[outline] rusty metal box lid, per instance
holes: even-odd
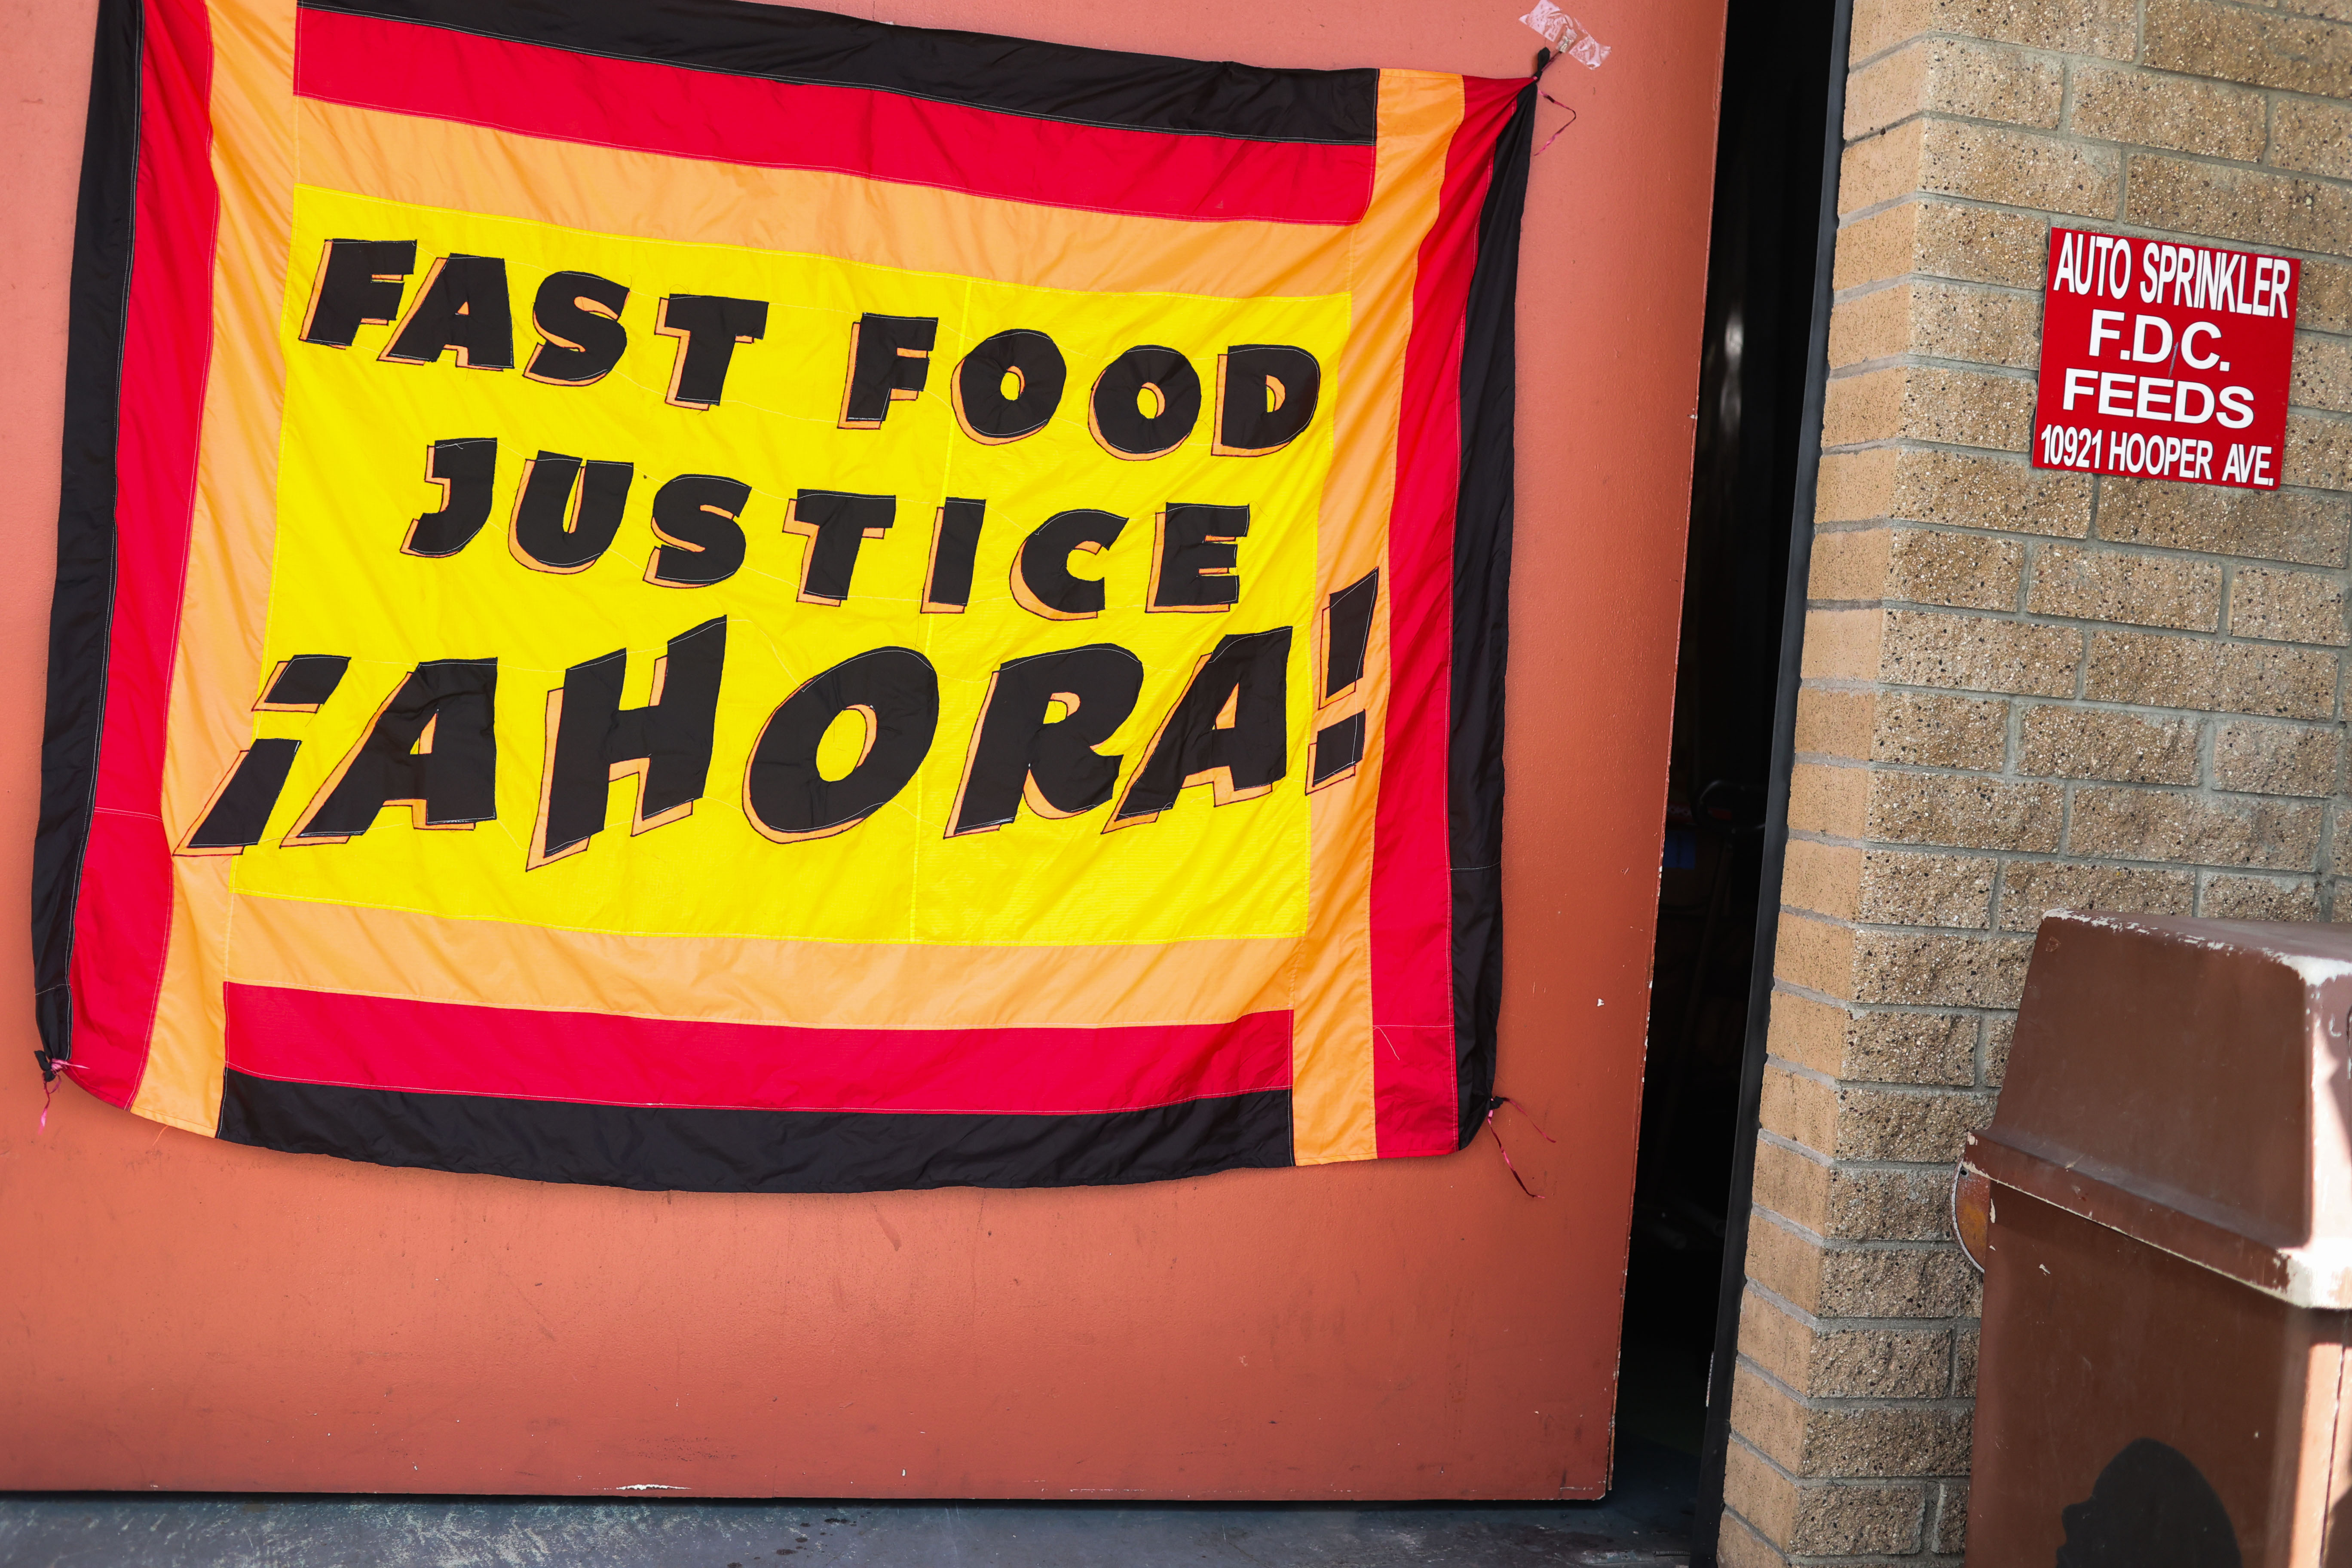
[[[2301,1307],[2352,1310],[2352,931],[2350,927],[2056,913],[2040,927],[1995,1119],[1970,1141],[1963,1163],[1991,1179]]]

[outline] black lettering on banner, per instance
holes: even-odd
[[[582,850],[606,825],[610,784],[635,776],[636,798],[630,833],[640,834],[688,816],[707,784],[727,638],[727,619],[720,616],[674,637],[655,664],[651,700],[641,708],[620,707],[628,656],[623,649],[567,668],[563,685],[547,696],[545,755],[541,797],[526,868],[533,869]]]
[[[1282,449],[1305,430],[1314,416],[1319,397],[1320,366],[1304,349],[1285,345],[1249,344],[1233,346],[1218,357],[1215,420],[1212,451],[1220,456],[1260,457]]]
[[[1241,585],[1237,566],[1237,544],[1250,531],[1250,509],[1244,505],[1172,503],[1155,517],[1155,546],[1147,610],[1156,612],[1215,612],[1229,609],[1238,602]]]
[[[430,660],[416,667],[378,710],[364,736],[319,791],[310,807],[284,842],[289,846],[341,843],[365,833],[386,806],[407,805],[414,827],[466,829],[495,816],[496,743],[494,723],[497,659]]]
[[[1204,656],[1149,745],[1105,831],[1151,820],[1175,805],[1182,789],[1203,782],[1212,785],[1213,804],[1222,805],[1267,794],[1286,773],[1286,665],[1293,630],[1286,626],[1266,631],[1223,637],[1212,653]]]
[[[1045,428],[1058,407],[1066,382],[1066,366],[1059,349],[1045,332],[1027,329],[1013,329],[993,334],[971,349],[958,365],[950,383],[952,407],[961,428],[974,440],[990,445],[1005,444],[1029,437]]]
[[[1122,352],[1097,377],[1089,397],[1089,430],[1098,444],[1115,456],[1130,461],[1161,457],[1179,448],[1197,424],[1202,403],[1202,382],[1187,359],[1178,351],[1156,345],[1138,345]]]
[[[896,497],[803,489],[789,507],[783,531],[805,537],[798,600],[836,607],[847,599],[862,542],[882,539],[895,520]]]
[[[535,296],[532,316],[534,329],[544,341],[535,350],[525,370],[526,378],[553,385],[582,386],[594,384],[614,369],[626,348],[627,332],[619,319],[630,291],[625,286],[590,273],[561,270],[543,280]]]
[[[526,464],[510,521],[509,548],[516,559],[532,570],[559,574],[576,574],[595,563],[616,537],[634,472],[632,463],[581,458],[542,450]]]
[[[401,546],[401,552],[433,559],[457,553],[472,540],[492,513],[498,443],[494,437],[439,439],[429,446],[425,478],[442,489],[442,508],[414,518]]]
[[[1329,595],[1324,613],[1323,642],[1325,653],[1322,701],[1327,704],[1347,695],[1362,678],[1374,613],[1380,591],[1380,572],[1376,569],[1356,582]]]
[[[255,704],[255,711],[315,713],[340,684],[351,662],[347,655],[299,655],[278,662],[265,683],[262,698]]]
[[[1074,552],[1098,553],[1115,542],[1124,529],[1126,519],[1107,511],[1081,509],[1058,512],[1033,531],[1015,554],[1010,574],[1010,588],[1016,601],[1030,612],[1048,619],[1071,620],[1098,616],[1107,604],[1107,593],[1102,580],[1075,577],[1069,571],[1069,559]]]
[[[1378,569],[1328,596],[1322,617],[1321,638],[1324,654],[1321,704],[1327,706],[1353,693],[1364,675],[1368,647],[1380,587]],[[1312,742],[1307,787],[1309,793],[1353,775],[1365,755],[1367,716],[1360,710],[1318,728]]]
[[[1309,793],[1354,775],[1365,753],[1367,715],[1360,710],[1318,730],[1313,739],[1307,788]]]
[[[299,337],[305,342],[340,348],[351,347],[362,325],[388,325],[399,317],[405,279],[414,270],[417,246],[415,240],[330,239],[326,243]]]
[[[660,585],[687,588],[707,586],[724,581],[740,568],[746,554],[746,540],[739,521],[751,493],[749,484],[721,476],[686,474],[670,479],[656,492],[651,508],[653,530],[660,542],[647,564],[644,581]]]
[[[914,401],[925,388],[938,327],[937,318],[889,316],[867,312],[852,325],[848,370],[838,426],[846,430],[880,428],[894,401]]]
[[[293,739],[262,738],[239,753],[198,816],[197,824],[179,847],[178,853],[192,855],[236,854],[262,840],[269,816],[283,788],[300,743]]]
[[[454,254],[437,259],[380,358],[383,361],[415,364],[434,364],[444,353],[454,350],[457,366],[499,371],[513,368],[513,331],[505,264],[500,258]]]
[[[962,614],[969,605],[977,551],[984,517],[985,500],[948,498],[938,510],[929,560],[927,566],[923,614]]]
[[[832,836],[856,826],[898,795],[911,781],[929,751],[939,720],[939,689],[936,670],[921,654],[905,647],[887,647],[855,656],[805,682],[772,711],[754,747],[744,782],[744,810],[754,829],[773,842],[788,843]],[[860,756],[840,779],[825,779],[817,763],[818,746],[834,721],[845,712],[857,712],[866,731]]]
[[[769,307],[765,301],[717,296],[675,295],[664,298],[657,308],[656,333],[680,340],[665,400],[674,405],[704,412],[719,405],[736,345],[754,343],[764,336]]]
[[[1012,823],[1024,801],[1038,816],[1054,819],[1078,816],[1110,801],[1123,756],[1096,751],[1132,712],[1143,680],[1143,666],[1133,653],[1113,644],[1097,644],[1006,661],[992,677],[973,731],[946,837],[992,831]]]

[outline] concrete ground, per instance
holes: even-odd
[[[1616,1489],[1600,1503],[1370,1506],[994,1502],[921,1503],[724,1501],[121,1494],[0,1494],[0,1568],[1680,1568],[1685,1560],[1696,1459],[1630,1436],[1622,1440]]]

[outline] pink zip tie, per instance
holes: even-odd
[[[1495,1124],[1495,1114],[1501,1106],[1507,1104],[1514,1106],[1545,1142],[1557,1143],[1557,1140],[1545,1131],[1520,1102],[1508,1096],[1492,1096],[1486,1118],[1486,1128],[1494,1138],[1506,1166],[1524,1193],[1534,1199],[1546,1196],[1530,1188],[1516,1168]]]
[[[1553,53],[1544,62],[1536,76],[1540,96],[1546,100],[1566,110],[1569,118],[1557,128],[1536,151],[1533,155],[1540,155],[1550,148],[1567,130],[1576,122],[1578,115],[1574,108],[1553,95],[1542,83],[1551,66],[1563,57]]]
[[[57,1085],[65,1070],[68,1069],[72,1064],[52,1058],[49,1065],[57,1070],[44,1075],[44,1103],[37,1126],[37,1138],[45,1132]]]

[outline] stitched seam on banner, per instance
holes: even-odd
[[[975,191],[964,185],[893,175],[827,163],[784,163],[674,152],[586,135],[566,135],[496,121],[430,114],[359,100],[306,91],[297,97],[364,111],[480,127],[497,132],[541,141],[602,147],[611,151],[733,167],[792,170],[836,174],[881,184],[932,189],[970,197],[1060,211],[1084,211],[1106,216],[1202,224],[1247,222],[1272,223],[1304,228],[1339,228],[1361,222],[1360,215],[1354,219],[1309,219],[1259,213],[1230,213],[1213,216],[1029,198],[998,193]]]
[[[1149,134],[1181,136],[1224,142],[1254,142],[1272,144],[1339,147],[1377,147],[1377,138],[1366,141],[1272,135],[1238,136],[1211,130],[1135,125],[1118,121],[1050,115],[905,89],[742,70],[681,60],[660,59],[608,50],[515,37],[457,24],[390,17],[331,5],[311,3],[299,5],[297,11],[318,11],[479,37],[486,40],[635,64],[785,85],[818,87],[863,91],[1049,123]]]

